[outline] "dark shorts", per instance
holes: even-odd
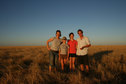
[[[60,54],[60,58],[63,59],[67,59],[67,55]]]
[[[77,57],[76,54],[74,54],[70,53],[69,56],[70,57]]]
[[[77,64],[81,65],[79,64],[88,65],[89,65],[89,62],[88,55],[77,55]]]

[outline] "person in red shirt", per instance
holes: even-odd
[[[69,34],[70,40],[68,40],[69,50],[70,64],[69,66],[70,70],[75,70],[75,63],[74,65],[75,61],[76,53],[77,42],[78,41],[74,40],[74,33],[70,32],[72,33]]]

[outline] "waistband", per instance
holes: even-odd
[[[59,51],[51,50],[52,52],[59,53]]]

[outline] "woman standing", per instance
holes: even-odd
[[[68,40],[69,50],[70,64],[69,66],[70,70],[75,70],[75,62],[76,52],[77,42],[78,41],[74,40],[74,33],[70,32],[72,33],[69,34],[70,40]]]
[[[60,40],[61,32],[62,31],[58,30],[56,32],[56,37],[53,37],[48,40],[47,41],[47,48],[49,51],[49,71],[53,70],[52,69],[52,66],[56,72],[56,67],[58,60],[59,47],[61,43],[61,38]],[[52,44],[50,48],[49,43],[52,42]]]

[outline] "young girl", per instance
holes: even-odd
[[[69,64],[70,68],[69,66],[70,70],[75,70],[75,63],[74,65],[75,61],[76,53],[77,42],[78,41],[74,40],[74,33],[70,32],[72,33],[69,34],[70,40],[68,40],[69,50],[70,64],[70,66]]]
[[[63,37],[62,40],[63,43],[60,45],[59,52],[59,59],[61,62],[61,68],[63,72],[64,69],[64,65],[68,59],[69,55],[69,47],[66,43],[67,38],[65,37]]]

